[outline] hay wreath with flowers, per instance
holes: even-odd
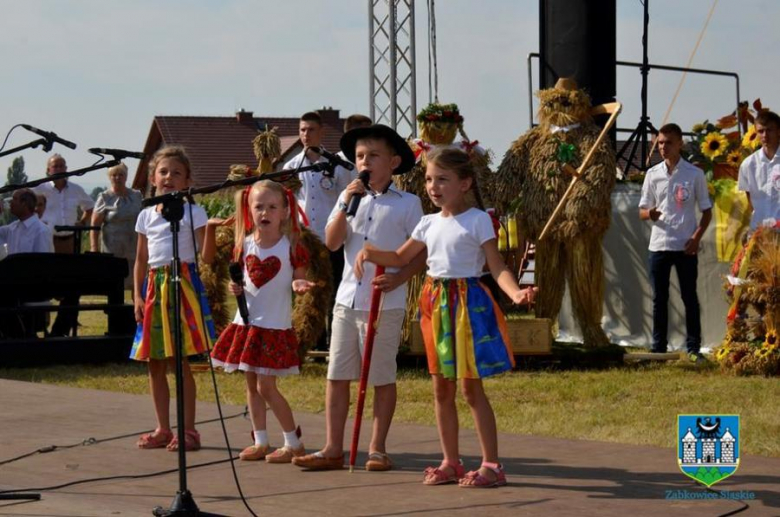
[[[735,261],[724,287],[730,304],[727,320],[727,333],[722,343],[715,352],[715,357],[724,372],[730,372],[740,375],[755,375],[780,376],[780,344],[778,340],[778,326],[780,322],[780,222],[767,221],[767,225],[756,230]]]

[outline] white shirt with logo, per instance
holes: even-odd
[[[347,234],[344,247],[345,263],[342,279],[337,292],[336,303],[358,310],[369,311],[372,291],[371,282],[375,275],[376,265],[366,261],[363,279],[358,281],[353,271],[354,259],[365,244],[370,244],[379,249],[386,250],[397,250],[411,235],[423,215],[420,199],[415,195],[399,190],[392,183],[385,193],[368,193],[362,198],[355,216],[347,219]],[[385,294],[382,306],[383,310],[406,308],[406,283],[392,291]],[[337,216],[339,209],[337,205],[330,214],[329,223]],[[386,268],[387,273],[398,271],[393,268]]]
[[[647,171],[643,185],[639,208],[644,209],[657,208],[661,213],[659,220],[652,222],[649,251],[683,251],[686,243],[692,236],[699,224],[696,208],[697,204],[700,211],[710,209],[712,205],[703,171],[681,158],[673,171],[669,172],[665,161],[658,164]]]
[[[244,293],[246,298],[250,325],[270,329],[289,329],[292,325],[292,282],[294,270],[290,256],[291,252],[289,239],[285,235],[271,248],[261,248],[255,241],[254,237],[250,235],[244,241]],[[243,326],[243,321],[238,310],[232,323]]]
[[[780,220],[780,152],[776,152],[771,161],[764,153],[763,149],[759,149],[744,160],[740,167],[738,185],[738,190],[750,193],[750,200],[753,207],[753,212],[750,225],[751,229],[755,229],[767,220]]]
[[[347,170],[337,166],[332,177],[318,171],[305,171],[298,174],[300,180],[302,184],[296,195],[299,205],[305,213],[309,221],[309,227],[324,243],[325,237],[325,228],[330,214],[337,202],[340,194],[353,179]],[[301,152],[285,164],[284,169],[294,169],[314,165],[311,161]],[[321,157],[316,163],[327,163],[327,159]]]

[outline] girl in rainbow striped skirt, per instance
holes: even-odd
[[[498,251],[495,233],[490,216],[482,210],[469,207],[466,195],[472,189],[480,207],[481,203],[474,171],[465,152],[451,148],[442,148],[429,153],[425,179],[426,190],[434,205],[442,210],[438,213],[424,216],[406,243],[396,251],[383,251],[369,248],[361,250],[356,259],[355,272],[361,278],[365,260],[389,267],[402,267],[420,253],[427,251],[428,274],[420,298],[420,321],[430,372],[433,378],[436,417],[444,459],[438,467],[430,467],[425,470],[423,483],[427,485],[458,483],[461,487],[480,488],[501,486],[507,483],[503,467],[498,461],[497,431],[495,416],[483,387],[481,379],[513,369],[514,362],[504,317],[487,288],[479,280],[486,262],[499,287],[517,304],[531,303],[536,288],[520,289],[513,274],[505,265]],[[458,379],[475,422],[484,460],[478,469],[467,473],[459,458],[458,443],[458,419],[455,401]]]
[[[148,362],[150,385],[157,421],[155,432],[142,435],[137,442],[138,448],[147,449],[166,447],[170,451],[178,451],[178,440],[170,429],[170,393],[166,374],[168,366],[174,367],[173,290],[171,282],[172,240],[169,222],[162,217],[162,204],[142,209],[136,223],[138,241],[134,274],[134,293],[135,315],[138,327],[130,355],[132,359]],[[207,223],[206,211],[200,206],[185,204],[178,237],[181,262],[181,331],[183,347],[185,450],[196,450],[200,448],[200,437],[195,427],[196,389],[194,379],[186,357],[204,353],[215,338],[215,331],[203,285],[198,275],[195,258],[198,249],[202,249]],[[156,152],[149,164],[150,180],[156,194],[164,194],[184,189],[189,185],[191,177],[190,161],[181,147],[166,147]],[[202,251],[202,260],[207,263],[212,262],[215,249]],[[209,226],[211,232],[217,228]]]

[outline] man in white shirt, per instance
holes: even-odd
[[[299,173],[301,187],[296,194],[299,205],[304,211],[309,222],[309,228],[325,243],[325,228],[330,214],[338,199],[339,195],[357,175],[343,167],[337,166],[332,176],[319,171],[306,171]],[[299,137],[304,147],[321,147],[324,129],[320,115],[316,112],[307,112],[302,115],[299,122]],[[285,164],[284,169],[294,169],[328,161],[327,159],[312,151],[303,151]],[[343,249],[331,251],[330,258],[334,285],[339,285],[344,265]],[[327,329],[316,343],[316,349],[327,350]],[[335,292],[331,303],[335,302]]]
[[[761,112],[756,116],[755,125],[762,147],[745,159],[740,166],[738,189],[746,193],[752,213],[750,228],[754,230],[765,222],[772,225],[780,219],[780,155],[777,151],[780,144],[780,116],[773,112],[766,110]]]
[[[711,203],[703,171],[681,158],[682,132],[678,125],[670,123],[661,127],[657,139],[658,149],[664,161],[648,170],[643,184],[639,208],[640,219],[652,221],[650,244],[649,271],[653,294],[653,318],[652,351],[662,353],[667,351],[669,279],[672,267],[676,269],[686,316],[686,347],[691,361],[698,362],[704,360],[700,353],[701,335],[700,310],[696,289],[698,266],[697,256],[701,238],[711,220]],[[696,204],[702,213],[698,226],[696,222]]]
[[[45,183],[35,188],[36,194],[43,194],[46,198],[46,208],[41,219],[55,233],[53,238],[55,253],[73,254],[75,250],[74,232],[57,232],[53,230],[55,226],[72,226],[77,224],[84,225],[90,221],[94,202],[82,187],[70,182],[66,179],[61,179]],[[66,336],[78,325],[78,312],[70,309],[63,309],[59,312],[50,332],[50,336]],[[68,171],[65,159],[60,154],[53,154],[47,162],[47,176]],[[69,306],[79,305],[79,296],[68,295],[62,299],[61,304]],[[82,217],[78,220],[78,208],[82,209]]]
[[[19,253],[50,253],[54,252],[51,230],[36,216],[35,209],[37,200],[35,194],[31,189],[23,188],[14,192],[10,205],[10,211],[19,220],[4,226],[0,227],[0,245],[6,245],[8,255]]]
[[[341,147],[348,159],[356,164],[359,170],[369,173],[369,187],[355,179],[341,195],[329,218],[326,233],[326,246],[333,251],[344,246],[345,265],[334,309],[326,397],[327,444],[320,452],[292,459],[295,465],[312,470],[330,470],[343,468],[343,441],[350,400],[350,382],[359,378],[363,345],[366,336],[373,284],[385,292],[374,344],[368,381],[374,388],[374,418],[366,470],[389,470],[393,466],[386,452],[386,441],[396,404],[396,358],[405,311],[406,299],[405,281],[413,274],[424,267],[425,253],[420,255],[400,271],[388,270],[385,275],[375,278],[375,265],[368,264],[362,281],[357,279],[353,270],[354,259],[366,243],[381,249],[396,249],[407,240],[423,215],[419,197],[399,190],[393,185],[391,174],[406,173],[414,164],[414,155],[404,139],[387,126],[375,125],[350,131],[341,138]],[[356,213],[351,219],[346,214],[349,201],[354,196],[362,197]]]
[[[54,226],[72,226],[78,224],[86,224],[90,221],[94,202],[82,187],[70,182],[66,178],[42,184],[34,189],[36,193],[46,197],[46,209],[41,220],[54,231],[54,242],[55,252],[72,254],[74,250],[74,241],[73,232],[58,232],[54,230]],[[47,162],[47,176],[68,171],[65,159],[60,154],[53,154]],[[78,208],[82,209],[82,218],[78,219]]]

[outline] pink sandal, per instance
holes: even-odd
[[[461,462],[454,464],[446,460],[441,463],[440,467],[429,467],[425,469],[424,474],[423,484],[430,486],[457,483],[464,476],[465,470]],[[449,472],[444,469],[450,469],[450,472]]]
[[[197,430],[185,430],[185,451],[198,451],[201,447],[200,436]],[[173,438],[167,446],[167,451],[174,452],[178,451],[178,436],[174,436]]]
[[[139,437],[136,444],[138,448],[145,449],[153,449],[166,447],[170,443],[173,438],[173,432],[169,429],[161,429],[153,432],[144,434]]]
[[[467,472],[459,482],[459,487],[466,488],[491,488],[508,485],[502,465],[497,463],[482,462],[481,467],[491,470],[495,474],[495,478],[491,480],[480,473],[479,470]]]

